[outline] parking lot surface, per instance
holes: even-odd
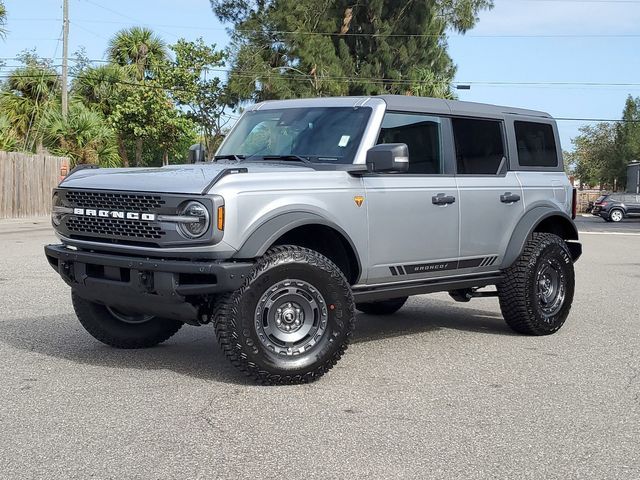
[[[0,221],[0,478],[54,478],[399,478],[640,479],[640,235],[640,221],[623,222],[624,228],[584,216],[578,223],[581,230],[600,233],[583,235],[584,256],[577,264],[577,289],[573,310],[565,327],[555,336],[534,338],[515,335],[503,323],[496,299],[478,299],[466,304],[455,303],[445,294],[415,297],[396,315],[384,317],[359,316],[355,340],[341,362],[317,383],[302,386],[262,387],[248,382],[222,357],[211,327],[186,327],[164,345],[144,351],[120,351],[103,346],[83,331],[72,310],[68,288],[47,265],[41,246],[56,241],[46,220]]]

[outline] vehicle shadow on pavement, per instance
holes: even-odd
[[[378,316],[362,314],[358,314],[354,343],[368,342],[382,339],[446,329],[458,330],[467,332],[500,335],[516,335],[506,324],[502,316],[496,312],[457,306],[454,302],[430,299],[427,306],[416,305],[414,300],[410,299],[403,309],[392,315]]]
[[[245,377],[230,364],[218,347],[213,329],[209,326],[197,327],[185,326],[173,337],[165,343],[148,349],[123,350],[109,347],[98,342],[86,333],[73,315],[61,315],[11,321],[3,324],[3,334],[0,341],[14,348],[69,361],[77,364],[120,369],[135,369],[149,371],[164,370],[204,380],[243,385],[256,385],[253,381]]]
[[[0,342],[17,349],[85,365],[121,369],[136,369],[148,371],[165,370],[199,379],[241,385],[255,385],[253,381],[245,377],[230,364],[217,345],[212,326],[194,327],[186,326],[175,336],[165,343],[153,348],[136,350],[120,350],[103,345],[92,338],[82,328],[72,314],[24,319],[10,319],[2,325],[3,333]],[[501,317],[493,312],[459,307],[450,302],[429,299],[428,306],[417,305],[412,300],[401,310],[393,315],[384,316],[358,315],[353,343],[361,343],[445,329],[452,329],[470,332],[506,335],[512,334]]]

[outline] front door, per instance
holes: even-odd
[[[631,194],[627,194],[625,197],[625,202],[627,209],[628,214],[636,216],[640,214],[640,195]]]
[[[454,176],[445,174],[445,161],[443,153],[443,120],[437,117],[415,114],[387,112],[384,119],[378,143],[406,143],[409,149],[409,171],[404,174],[370,174],[363,177],[366,195],[365,203],[368,210],[369,230],[369,252],[370,264],[367,283],[373,284],[391,281],[413,280],[448,275],[457,268],[458,253],[459,215],[458,191]]]

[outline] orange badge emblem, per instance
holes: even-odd
[[[355,202],[358,207],[361,207],[364,201],[364,197],[362,196],[355,196],[354,199]]]

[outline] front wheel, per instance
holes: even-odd
[[[109,307],[83,299],[76,294],[72,292],[72,303],[78,319],[87,332],[104,344],[117,348],[128,349],[149,348],[165,341],[172,336],[182,327],[183,323],[175,320],[159,318],[153,316],[122,311],[113,307]]]
[[[214,315],[214,324],[218,341],[227,358],[240,370],[260,383],[269,384],[304,383],[315,380],[332,368],[345,352],[355,326],[354,302],[350,286],[340,269],[328,259],[315,251],[295,246],[279,246],[268,251],[258,262],[242,287],[218,300]]]
[[[523,252],[515,263],[504,271],[504,279],[498,286],[498,294],[501,309],[506,322],[516,332],[532,335],[548,335],[556,332],[562,327],[569,313],[574,295],[575,278],[572,258],[565,242],[559,237],[552,234],[535,232],[526,244]]]

